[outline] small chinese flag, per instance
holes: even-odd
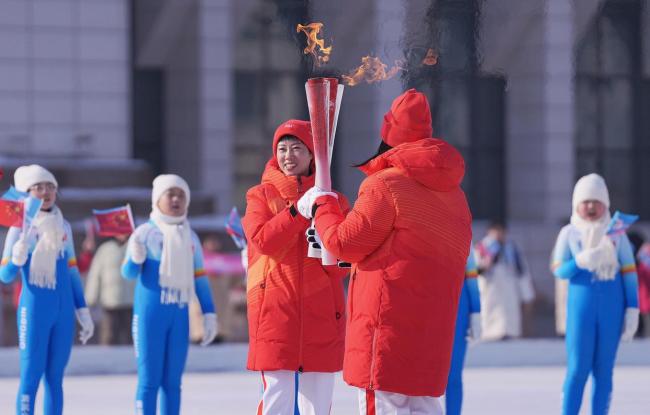
[[[127,205],[115,208],[103,210],[93,210],[93,214],[97,223],[98,233],[101,236],[107,236],[128,235],[132,233],[135,228],[130,205]]]
[[[236,207],[233,207],[225,223],[225,228],[227,232],[231,237],[234,242],[239,249],[243,249],[247,244],[242,225],[240,216]]]
[[[7,227],[22,227],[23,223],[24,211],[24,203],[21,201],[16,201],[10,200],[0,199],[0,225]]]

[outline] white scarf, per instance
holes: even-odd
[[[594,265],[596,277],[600,280],[614,280],[619,264],[616,248],[609,237],[605,234],[611,220],[611,215],[608,210],[598,221],[588,221],[583,219],[574,211],[571,217],[571,224],[577,228],[580,232],[582,245],[582,250],[596,248],[601,242],[603,238],[607,238],[605,242],[608,246],[598,258],[596,264],[591,264]]]
[[[60,210],[55,205],[50,212],[44,211],[39,212],[33,222],[33,227],[37,231],[38,239],[31,258],[29,279],[29,283],[42,288],[56,289],[56,262],[58,257],[62,256],[63,251],[65,231],[63,217]]]
[[[161,294],[161,303],[165,304],[182,303],[188,303],[194,293],[194,272],[192,238],[189,223],[186,219],[186,215],[175,217],[163,214],[155,207],[149,216],[163,234],[163,244],[159,272],[159,283],[162,289]]]

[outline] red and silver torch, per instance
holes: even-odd
[[[339,111],[344,87],[338,84],[338,80],[334,78],[310,78],[305,85],[311,124],[314,147],[314,158],[316,170],[315,183],[317,187],[326,191],[331,191],[331,185],[330,166]],[[335,265],[338,261],[322,247],[321,256],[323,265]],[[315,251],[311,250],[307,253],[311,257],[319,257]]]

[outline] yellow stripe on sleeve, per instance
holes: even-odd
[[[621,274],[634,273],[636,273],[636,265],[634,264],[629,264],[621,267]]]

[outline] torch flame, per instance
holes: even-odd
[[[347,75],[342,76],[344,83],[349,86],[354,86],[365,80],[369,84],[387,80],[396,75],[399,71],[404,69],[402,61],[396,61],[393,67],[387,71],[388,65],[383,63],[378,57],[366,56],[362,58],[362,64]]]
[[[320,65],[328,62],[332,48],[331,44],[329,47],[325,47],[324,39],[319,39],[318,36],[324,24],[319,22],[314,22],[306,25],[298,24],[296,28],[296,32],[304,32],[307,38],[307,47],[303,50],[304,54],[310,54],[314,56],[316,64]]]
[[[378,57],[366,56],[361,59],[361,65],[347,74],[342,76],[343,83],[349,86],[354,86],[364,81],[370,84],[391,79],[399,72],[406,69],[404,61],[399,60],[395,61],[394,65],[389,70],[387,64],[383,63]],[[305,25],[297,24],[296,29],[297,34],[301,32],[305,34],[307,39],[307,46],[303,49],[304,54],[311,54],[314,58],[314,62],[317,67],[329,63],[332,46],[325,47],[325,40],[318,38],[324,25],[320,22],[313,22]],[[438,55],[433,49],[429,48],[426,55],[422,60],[421,65],[432,66],[436,65],[438,61]]]
[[[432,50],[434,49],[428,49],[427,53],[425,57],[422,62],[423,65],[432,66],[436,65],[438,60],[438,55]]]

